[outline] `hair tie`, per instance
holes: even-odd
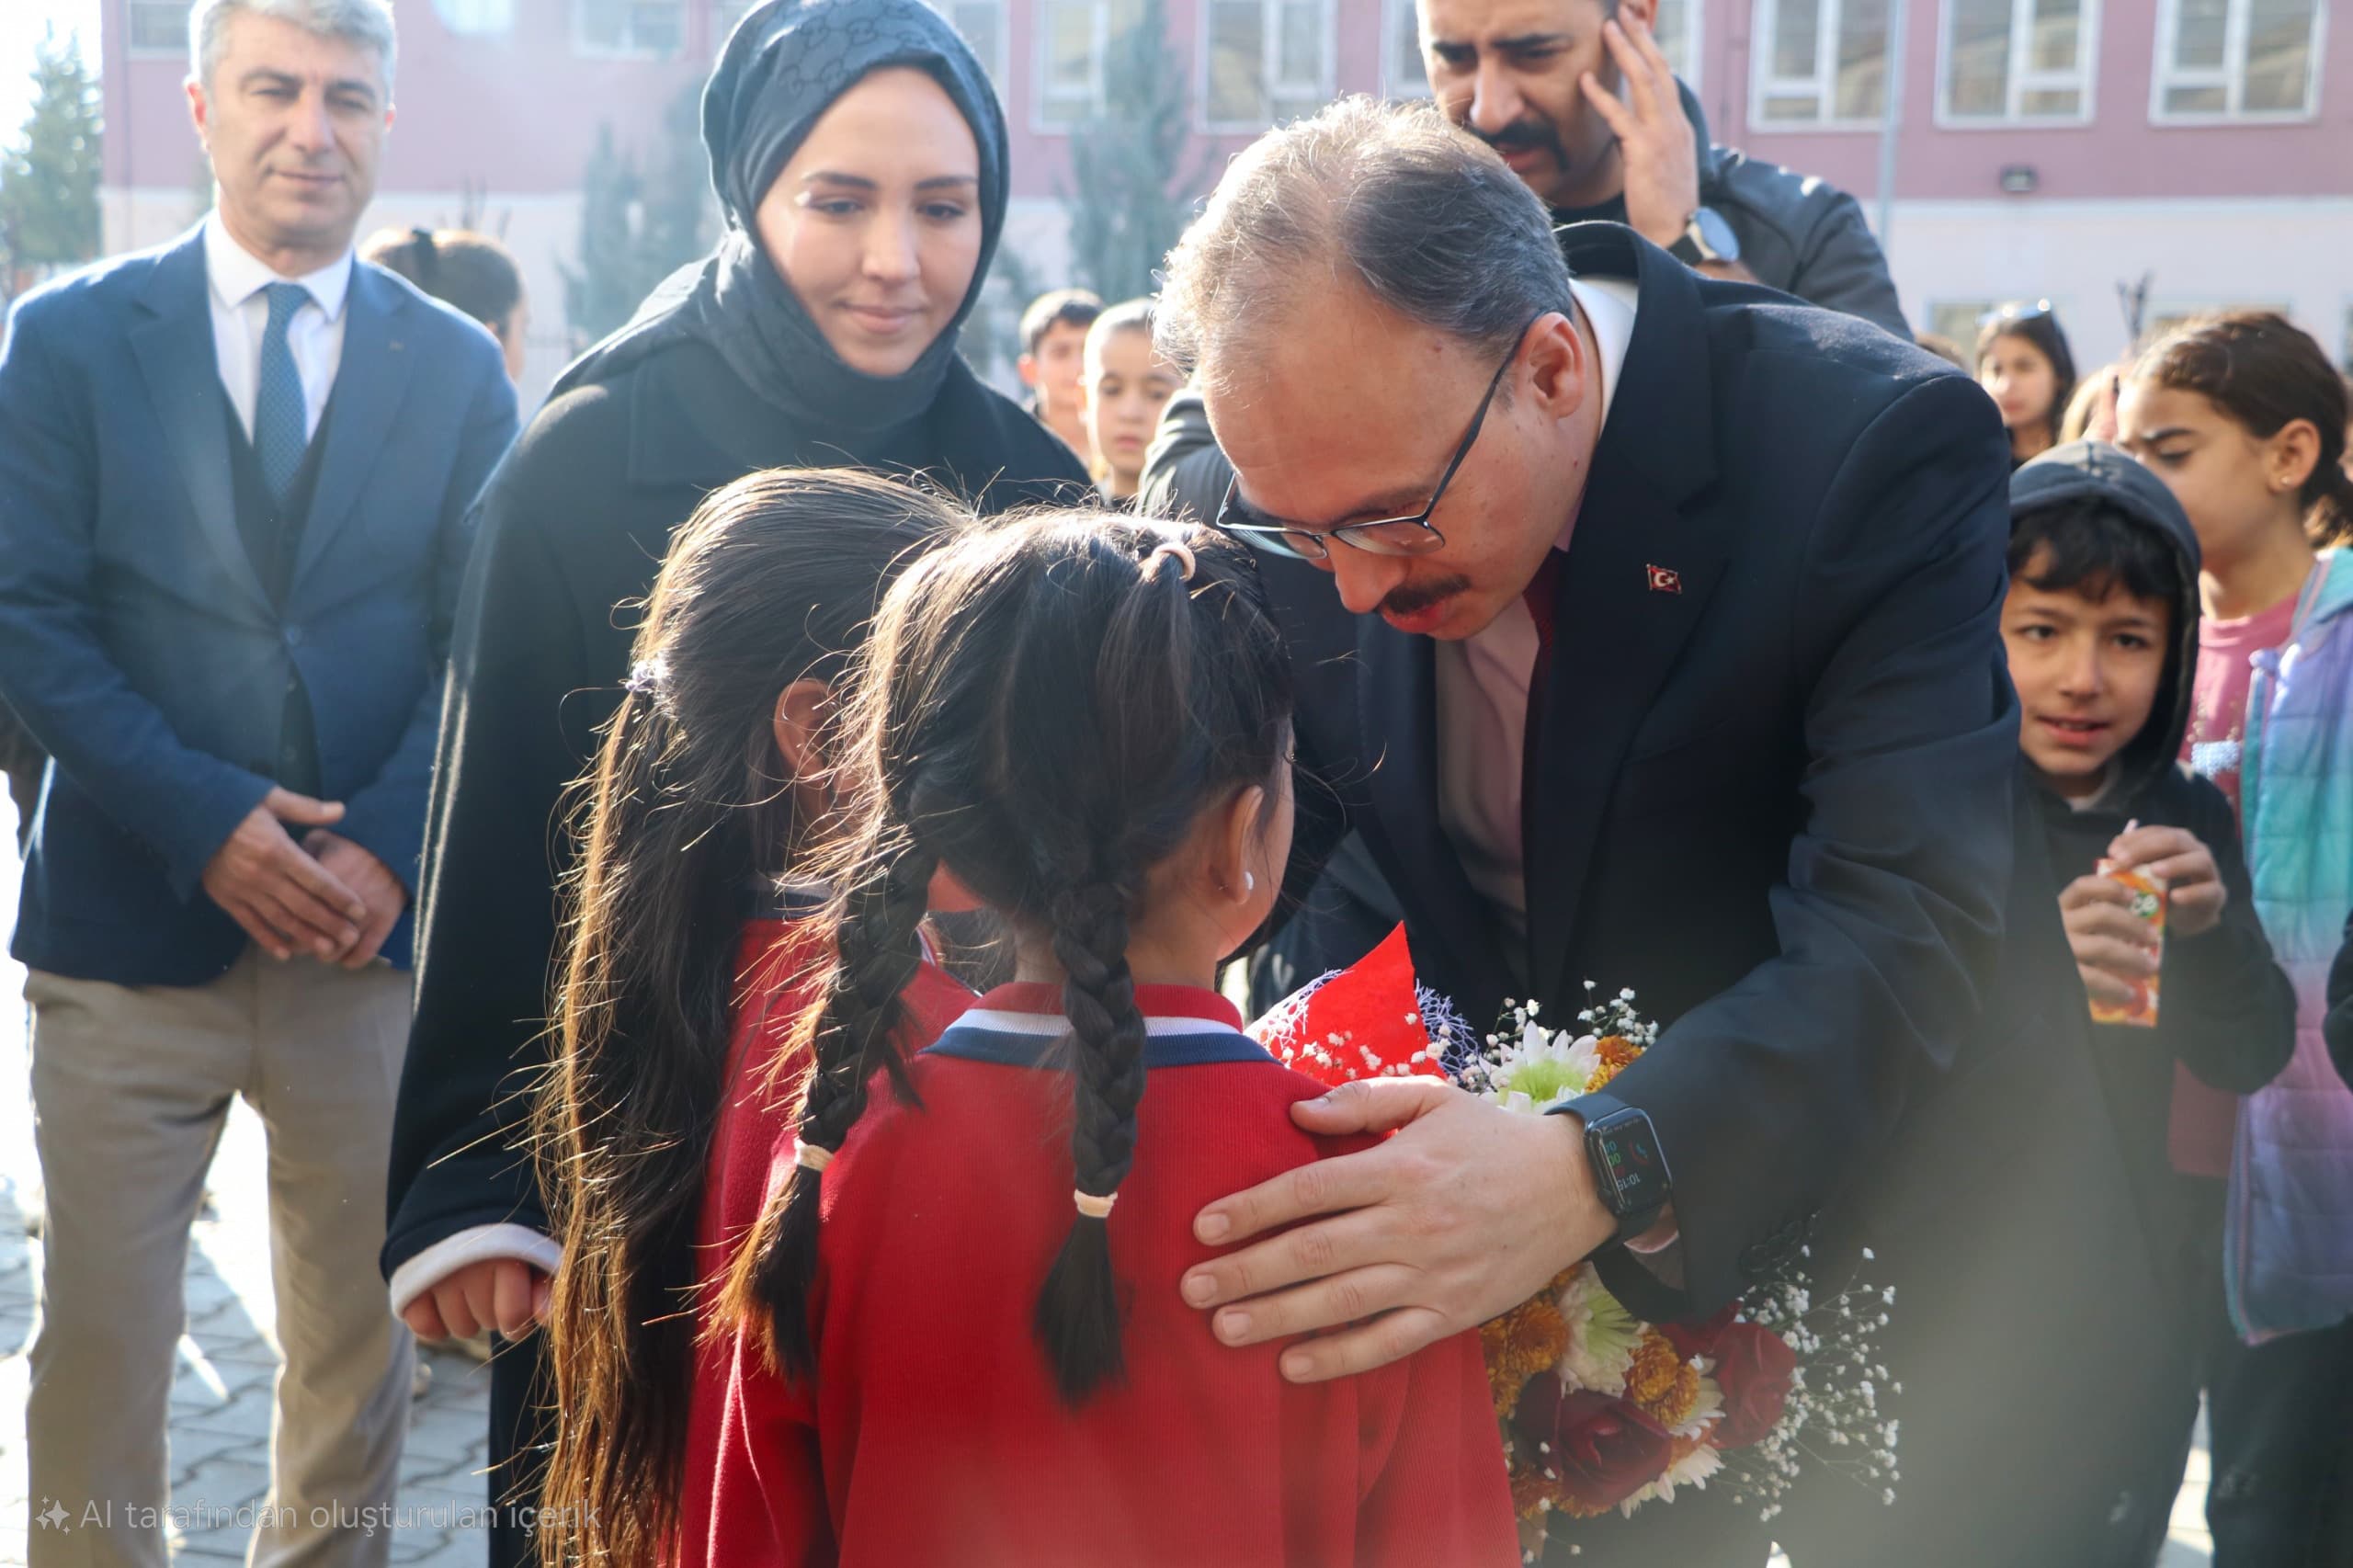
[[[1159,562],[1165,558],[1173,558],[1180,563],[1182,581],[1190,582],[1194,576],[1197,564],[1195,556],[1189,547],[1178,540],[1168,540],[1161,542],[1144,558],[1141,568],[1143,577],[1148,580],[1155,574]]]
[[[835,1152],[803,1142],[797,1145],[795,1159],[796,1165],[815,1174],[822,1175],[835,1157]]]
[[[1112,1193],[1100,1196],[1092,1195],[1081,1190],[1074,1190],[1074,1208],[1081,1216],[1100,1221],[1107,1220],[1116,1202],[1118,1195],[1116,1189]]]

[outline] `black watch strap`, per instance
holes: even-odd
[[[1698,267],[1708,258],[1702,252],[1688,223],[1685,231],[1666,248],[1669,255],[1688,267]]]

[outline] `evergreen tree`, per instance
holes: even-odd
[[[601,125],[585,174],[576,268],[563,267],[566,319],[579,349],[627,324],[644,299],[665,278],[707,251],[714,225],[714,210],[699,142],[696,95],[690,92],[674,102],[665,118],[663,133],[654,151],[654,177],[642,176],[635,157],[617,145],[609,122]]]
[[[1165,0],[1137,0],[1126,26],[1109,41],[1105,59],[1104,107],[1081,125],[1070,140],[1074,192],[1065,192],[1075,280],[1112,302],[1154,291],[1154,274],[1180,233],[1191,209],[1190,190],[1199,172],[1180,169],[1180,157],[1188,142],[1186,62],[1168,41]]]
[[[84,63],[76,42],[71,38],[61,43],[51,28],[37,52],[35,101],[17,144],[0,158],[0,251],[5,251],[6,267],[0,270],[0,294],[10,278],[82,263],[96,257],[100,248],[100,97],[97,80]]]

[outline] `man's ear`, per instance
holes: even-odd
[[[1527,363],[1526,373],[1541,411],[1557,419],[1564,419],[1580,410],[1586,395],[1586,371],[1588,350],[1573,320],[1563,312],[1548,312],[1529,327],[1520,347]]]
[[[831,764],[823,745],[824,726],[830,715],[831,691],[824,681],[805,677],[790,684],[779,695],[771,715],[772,733],[776,749],[792,778],[808,778],[824,772]]]
[[[1017,359],[1017,369],[1018,377],[1023,385],[1033,390],[1039,386],[1042,370],[1035,355],[1025,353]]]
[[[192,123],[200,143],[209,149],[208,131],[209,105],[204,85],[196,76],[190,74],[184,85]]]

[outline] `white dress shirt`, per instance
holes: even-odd
[[[346,323],[345,309],[354,258],[350,250],[327,267],[298,278],[281,277],[227,233],[217,210],[206,218],[203,233],[215,347],[221,382],[249,440],[253,438],[262,347],[269,313],[264,289],[275,282],[296,282],[312,295],[288,324],[288,343],[304,392],[306,440],[314,436],[339,369]]]
[[[1539,642],[1535,622],[1522,597],[1515,597],[1491,625],[1465,640],[1438,642],[1436,650],[1436,724],[1438,751],[1438,805],[1440,825],[1472,886],[1516,938],[1525,936],[1526,908],[1522,835],[1522,771],[1528,706]],[[1605,427],[1636,319],[1637,291],[1633,282],[1615,279],[1572,280],[1573,297],[1595,339]],[[1566,551],[1576,524],[1574,515],[1553,547]]]

